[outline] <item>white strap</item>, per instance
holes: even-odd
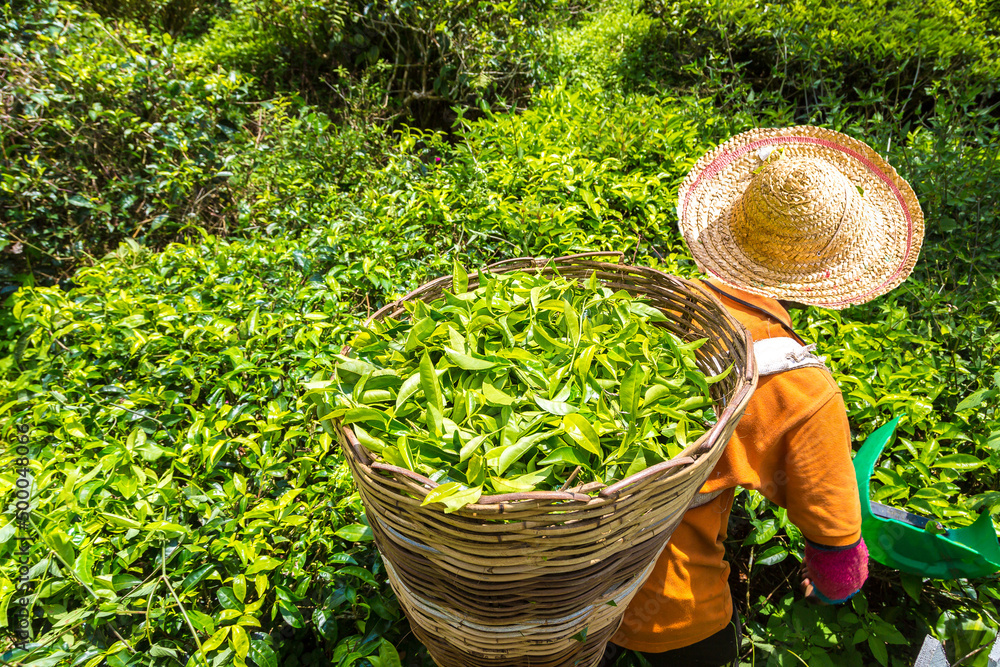
[[[720,489],[716,491],[706,493],[700,492],[696,493],[688,509],[691,509],[702,506],[719,497],[726,489]]]
[[[755,341],[754,349],[758,370],[758,376],[762,377],[804,367],[816,367],[825,368],[825,358],[813,354],[814,344],[803,346],[792,338],[784,337],[779,337]],[[709,493],[696,492],[689,509],[702,506],[718,497],[725,489]]]
[[[792,338],[778,337],[755,341],[754,349],[758,370],[758,376],[767,376],[802,367],[816,367],[825,368],[825,358],[812,354],[815,349],[815,344],[803,346]]]

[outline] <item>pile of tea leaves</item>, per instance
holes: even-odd
[[[450,293],[430,303],[406,302],[407,318],[375,320],[353,337],[348,356],[341,356],[332,377],[306,385],[327,430],[334,419],[351,426],[360,443],[387,463],[423,474],[439,484],[426,498],[425,503],[441,502],[449,513],[486,495],[562,488],[570,480],[575,486],[592,481],[612,482],[674,457],[704,433],[715,419],[708,387],[730,371],[708,378],[696,367],[695,352],[707,339],[684,342],[657,323],[666,319],[661,311],[624,291],[612,291],[593,276],[584,284],[555,275],[545,276],[529,273],[479,274],[479,287],[469,292],[467,272],[456,264]]]

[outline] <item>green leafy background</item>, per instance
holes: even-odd
[[[926,241],[913,277],[887,297],[843,311],[796,310],[796,328],[826,355],[845,396],[856,442],[897,414],[904,418],[873,479],[874,499],[961,527],[983,512],[1000,516],[1000,192],[997,187],[1000,10],[995,2],[772,2],[527,0],[495,3],[230,0],[216,3],[153,0],[79,5],[53,0],[16,0],[0,9],[0,437],[0,623],[10,623],[15,582],[15,428],[30,428],[32,642],[24,652],[3,639],[4,662],[16,665],[430,665],[395,603],[337,444],[316,424],[303,384],[331,365],[351,330],[374,309],[462,263],[468,267],[517,256],[620,249],[629,261],[692,277],[695,270],[676,232],[676,188],[688,169],[710,147],[750,127],[811,123],[847,132],[879,149],[915,188],[926,215]],[[742,656],[747,665],[911,665],[925,633],[944,640],[951,660],[981,667],[1000,622],[998,580],[925,581],[875,565],[862,595],[839,607],[812,607],[796,589],[801,537],[782,511],[742,493],[731,529],[732,588],[746,620]]]

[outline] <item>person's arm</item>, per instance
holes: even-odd
[[[807,594],[825,603],[838,603],[847,600],[861,588],[868,575],[868,551],[861,537],[860,501],[851,457],[850,433],[845,407],[839,391],[826,391],[813,411],[798,416],[798,421],[787,432],[780,446],[763,458],[769,464],[771,478],[786,482],[782,484],[763,485],[760,490],[766,497],[787,509],[789,520],[801,530],[806,540],[803,568],[803,588]],[[834,381],[821,369],[802,369],[790,372],[804,374],[789,383],[790,401],[794,401],[797,392],[804,395],[811,387],[831,386]]]

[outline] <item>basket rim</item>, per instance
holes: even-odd
[[[624,253],[620,251],[595,251],[551,258],[537,257],[521,257],[504,260],[482,267],[483,272],[504,273],[519,270],[540,271],[550,266],[557,270],[559,265],[592,258],[614,256],[620,261],[616,264],[600,261],[590,261],[586,263],[612,271],[637,269],[668,282],[675,281],[694,291],[714,308],[741,338],[747,351],[747,364],[722,414],[704,434],[677,455],[609,485],[596,481],[584,485],[590,491],[599,490],[597,494],[581,493],[579,486],[567,489],[533,491],[481,496],[480,502],[469,504],[453,513],[460,516],[497,513],[502,514],[527,505],[556,502],[568,503],[573,506],[613,503],[622,492],[641,481],[664,474],[677,474],[697,462],[716,447],[724,427],[737,411],[742,409],[756,387],[758,376],[752,337],[747,329],[731,314],[711,291],[687,279],[648,267],[641,267],[624,263]],[[338,420],[333,423],[337,432],[342,434],[355,459],[371,472],[380,471],[403,477],[423,488],[424,498],[440,484],[419,473],[386,463],[378,459],[359,442],[351,428]],[[406,302],[411,301],[430,289],[449,283],[452,276],[445,275],[424,284],[400,298],[387,304],[368,317],[365,325],[399,309]],[[351,346],[345,345],[341,352],[347,355]]]

